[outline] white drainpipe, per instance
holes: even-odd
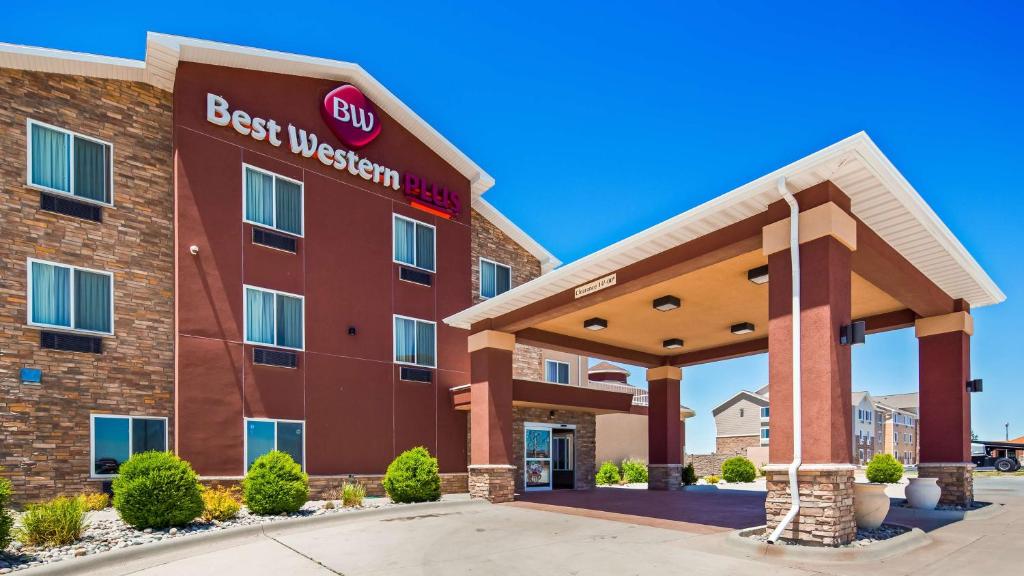
[[[801,310],[800,289],[799,230],[799,209],[797,203],[787,187],[784,175],[777,180],[777,190],[790,207],[790,243],[792,278],[792,358],[793,460],[789,467],[789,480],[792,502],[790,509],[767,540],[771,543],[775,543],[799,512],[800,506],[798,474],[802,458],[801,374],[800,337],[801,333],[800,314]]]

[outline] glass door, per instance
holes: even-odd
[[[525,431],[525,461],[524,469],[526,490],[551,490],[552,477],[551,472],[551,455],[552,433],[550,428],[534,427],[526,426]]]

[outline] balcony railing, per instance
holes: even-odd
[[[608,382],[589,381],[583,386],[587,388],[617,392],[632,393],[633,397],[632,404],[635,406],[649,406],[649,395],[647,390],[623,384]]]

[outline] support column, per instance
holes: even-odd
[[[649,394],[648,422],[648,490],[680,490],[682,485],[682,466],[681,462],[682,442],[680,419],[680,385],[683,371],[679,368],[668,366],[647,369],[647,375]]]
[[[973,501],[973,465],[970,452],[971,422],[970,394],[965,386],[970,377],[970,339],[973,332],[973,319],[966,310],[949,314],[919,319],[914,326],[919,342],[919,374],[920,462],[918,468],[920,477],[936,477],[942,492],[940,503],[961,506],[970,506]]]
[[[471,453],[469,471],[469,491],[472,498],[483,498],[495,503],[512,501],[514,497],[514,475],[517,468],[513,460],[512,436],[513,424],[513,354],[515,339],[513,334],[487,330],[472,334],[469,338],[469,349],[471,360],[471,380],[470,421]]]
[[[856,223],[848,213],[848,199],[833,187],[834,200],[800,212],[801,322],[800,352],[801,356],[802,462],[797,479],[802,508],[783,534],[786,539],[812,545],[841,545],[851,542],[856,532],[853,495],[854,469],[852,459],[851,349],[839,344],[840,327],[851,322],[851,252],[856,249]],[[793,458],[793,368],[792,275],[788,218],[764,228],[764,250],[769,260],[769,378],[770,418],[769,465],[765,468],[768,494],[766,502],[767,528],[771,533],[792,508],[788,470]]]

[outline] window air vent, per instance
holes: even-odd
[[[48,194],[42,193],[40,196],[40,209],[74,217],[98,222],[102,222],[102,207]]]
[[[260,348],[253,348],[253,360],[254,364],[292,368],[297,368],[297,353],[286,351],[269,350]]]
[[[98,337],[51,332],[44,331],[40,333],[40,348],[47,349],[102,354],[102,338]]]
[[[400,269],[400,279],[403,280],[427,286],[432,286],[432,278],[429,273],[402,266]]]
[[[253,236],[252,240],[254,244],[258,244],[285,251],[295,253],[297,250],[297,243],[295,238],[288,236],[268,231],[257,227],[253,227]]]
[[[405,366],[400,367],[400,379],[408,381],[429,383],[432,382],[432,372],[426,369],[422,369]]]

